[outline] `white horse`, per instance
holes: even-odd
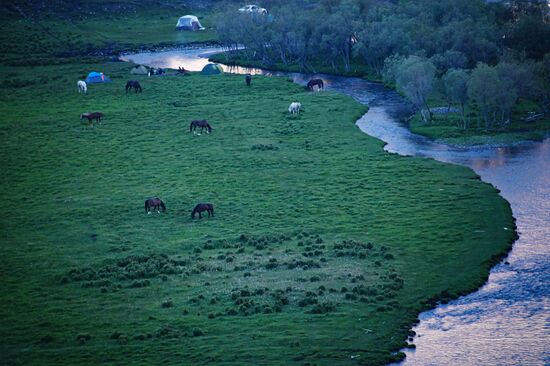
[[[297,102],[292,102],[294,103],[291,103],[288,109],[289,113],[292,114],[299,114],[300,112],[301,107],[301,103]]]
[[[87,85],[85,81],[81,80],[80,79],[77,83],[78,92],[81,93],[87,94]]]

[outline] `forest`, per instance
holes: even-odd
[[[430,108],[429,98],[457,111],[454,123],[458,129],[476,128],[491,129],[504,127],[511,122],[515,107],[528,104],[529,112],[520,117],[527,123],[542,119],[550,110],[550,7],[546,0],[487,1],[477,0],[444,0],[440,1],[326,0],[316,2],[300,0],[284,1],[265,1],[261,4],[270,10],[268,15],[246,13],[235,16],[233,3],[223,5],[215,22],[218,39],[229,49],[245,48],[233,53],[242,59],[255,61],[265,68],[280,65],[314,73],[323,70],[346,74],[354,70],[368,70],[369,77],[383,80],[387,85],[395,87],[409,99],[421,117],[421,123],[428,124],[435,118]]]

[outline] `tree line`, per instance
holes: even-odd
[[[258,61],[267,67],[277,63],[296,65],[304,72],[315,72],[321,66],[331,67],[335,72],[348,71],[356,64],[365,65],[376,74],[381,75],[386,83],[394,85],[409,98],[427,124],[432,119],[427,97],[436,90],[450,104],[459,108],[461,116],[459,127],[466,128],[471,125],[465,110],[473,107],[477,112],[477,124],[489,129],[509,122],[513,108],[519,98],[535,101],[542,112],[550,113],[550,9],[545,0],[488,1],[478,0],[399,0],[291,0],[283,2],[266,0],[261,4],[269,9],[269,15],[236,13],[234,4],[223,5],[216,22],[219,40],[229,49],[246,48],[238,52],[245,58]]]

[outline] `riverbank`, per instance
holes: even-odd
[[[383,364],[403,356],[391,354],[400,348],[420,311],[477,289],[486,279],[490,267],[509,250],[515,234],[510,208],[493,187],[481,182],[469,169],[416,158],[404,158],[382,152],[382,142],[364,135],[352,124],[366,109],[350,98],[332,93],[305,93],[301,87],[277,78],[254,77],[252,88],[246,88],[241,76],[138,77],[145,92],[125,95],[123,87],[132,66],[121,62],[0,69],[3,78],[15,73],[30,83],[0,90],[3,134],[8,137],[0,149],[4,165],[11,173],[0,181],[3,199],[20,201],[20,209],[1,219],[7,234],[2,264],[6,285],[2,295],[2,353],[9,362],[53,364],[96,363],[166,363],[197,362],[247,364],[261,359],[268,363],[292,363],[348,364],[352,357],[371,364]],[[112,78],[113,84],[91,85],[87,96],[76,93],[74,82],[89,70],[101,70]],[[216,205],[216,218],[191,221],[188,211],[199,201],[210,201]],[[141,202],[151,195],[159,195],[168,205],[167,214],[145,216]],[[206,118],[215,126],[213,135],[194,136],[187,132],[189,120]],[[103,125],[91,128],[78,121],[79,113],[94,110],[105,112]],[[299,117],[289,117],[285,110],[293,99],[301,101],[304,111]],[[41,81],[42,74],[57,76]]]
[[[288,72],[319,73],[333,75],[338,75],[352,77],[360,77],[373,82],[382,82],[381,76],[375,74],[375,73],[365,65],[355,60],[352,61],[350,65],[350,70],[346,71],[342,68],[336,70],[330,66],[320,63],[316,65],[311,65],[308,70],[303,70],[298,64],[288,64],[278,63],[266,64],[259,60],[251,60],[238,51],[231,51],[210,55],[209,58],[212,62],[222,63],[227,65],[266,69],[275,71]]]
[[[455,146],[508,146],[527,141],[541,141],[550,134],[550,118],[548,117],[534,122],[526,123],[522,121],[530,111],[537,111],[538,107],[529,101],[520,101],[514,110],[511,123],[498,129],[470,128],[465,129],[458,127],[457,121],[461,118],[458,113],[440,114],[434,114],[433,119],[429,124],[424,123],[418,112],[408,120],[407,125],[413,133],[418,134],[439,142]],[[266,68],[273,71],[290,72],[306,72],[295,64],[286,65],[281,63],[266,65],[260,60],[250,60],[240,53],[235,51],[227,53],[221,53],[208,56],[211,61],[230,65],[257,68]],[[375,82],[382,82],[382,78],[360,62],[353,62],[350,71],[336,70],[328,66],[318,65],[307,72],[363,78]],[[430,107],[440,107],[446,104],[441,98],[436,98],[430,102]],[[471,126],[479,123],[473,114],[468,117]]]
[[[527,116],[529,112],[538,110],[536,105],[528,101],[520,101],[515,109],[510,123],[499,128],[489,129],[473,126],[479,126],[480,122],[474,117],[468,116],[470,127],[466,129],[458,127],[458,121],[461,119],[459,113],[448,113],[434,114],[431,122],[427,123],[423,122],[419,114],[415,114],[408,122],[408,126],[413,133],[424,136],[432,140],[456,146],[508,146],[528,141],[541,141],[550,135],[550,117],[546,117],[536,121],[526,123],[523,119]],[[432,103],[432,107],[443,105],[443,101]]]

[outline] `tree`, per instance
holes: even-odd
[[[492,128],[494,124],[498,107],[498,99],[500,83],[496,69],[480,62],[473,71],[468,82],[468,97],[473,100],[478,108],[485,125],[486,129]]]
[[[523,16],[517,22],[512,24],[505,39],[507,46],[519,52],[524,52],[527,57],[539,60],[543,58],[544,54],[550,49],[550,24],[545,23],[537,16]]]
[[[427,59],[416,56],[409,56],[397,67],[396,80],[396,84],[399,90],[402,91],[420,113],[424,122],[429,122],[431,119],[431,112],[427,104],[427,97],[433,86],[435,79],[435,66]]]
[[[449,69],[443,78],[445,94],[450,103],[455,103],[460,105],[461,117],[461,124],[459,123],[459,127],[464,129],[467,128],[467,120],[465,114],[465,106],[468,101],[468,84],[469,76],[467,72],[461,69]]]

